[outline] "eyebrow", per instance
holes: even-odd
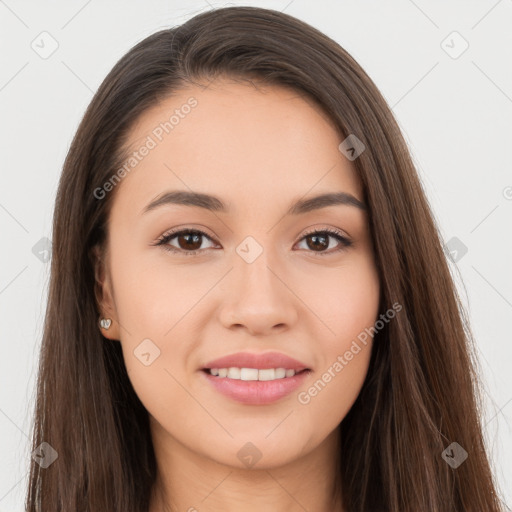
[[[146,213],[164,205],[173,204],[203,208],[210,211],[215,212],[227,213],[229,209],[225,203],[218,197],[198,192],[184,191],[168,191],[158,196],[143,209],[142,214]],[[367,210],[366,205],[351,194],[344,192],[337,192],[333,193],[328,193],[305,199],[300,199],[290,206],[285,215],[298,215],[306,213],[331,206],[343,205],[355,207],[363,211]]]

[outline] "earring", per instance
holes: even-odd
[[[99,324],[100,328],[107,330],[110,328],[112,321],[112,320],[108,318],[101,318]]]

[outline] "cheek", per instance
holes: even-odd
[[[328,431],[340,423],[356,399],[359,393],[366,376],[371,355],[372,343],[372,330],[378,317],[380,292],[378,275],[372,259],[368,258],[348,263],[336,272],[331,272],[330,279],[317,280],[318,292],[309,295],[312,301],[308,304],[322,322],[315,322],[316,328],[321,328],[322,334],[311,332],[311,337],[318,342],[319,364],[307,385],[298,396],[298,402],[304,410],[304,416],[314,425],[321,416],[325,425],[320,429]]]
[[[121,331],[121,342],[125,364],[134,389],[146,408],[155,418],[164,417],[172,412],[190,409],[190,379],[193,361],[191,357],[201,339],[200,331],[204,326],[204,296],[220,277],[206,265],[187,266],[174,264],[167,260],[167,255],[163,249],[151,248],[142,255],[140,249],[134,248],[125,255],[112,252],[112,273],[115,286],[116,304],[119,320],[125,329]]]
[[[139,248],[134,248],[132,254],[119,255],[113,271],[116,295],[116,307],[121,322],[126,323],[126,329],[133,338],[149,337],[153,336],[165,343],[175,330],[174,326],[187,317],[187,312],[191,311],[211,285],[212,276],[207,273],[202,274],[200,269],[173,264],[167,257],[164,249],[154,247],[142,252]]]
[[[379,309],[380,289],[379,277],[373,259],[369,253],[348,258],[336,269],[327,269],[317,273],[314,279],[308,280],[303,294],[308,297],[308,305],[316,314],[322,328],[322,338],[326,341],[322,347],[325,354],[332,354],[347,350],[351,340],[356,338],[366,328],[373,325],[377,318]]]

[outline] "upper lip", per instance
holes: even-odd
[[[301,362],[282,353],[274,352],[259,353],[259,354],[245,352],[241,352],[225,356],[206,363],[203,369],[236,367],[239,368],[251,368],[262,369],[279,368],[292,369],[298,372],[309,368]]]

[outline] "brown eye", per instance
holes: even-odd
[[[186,255],[193,255],[213,247],[202,247],[204,238],[213,241],[207,234],[199,230],[193,230],[187,229],[173,232],[163,236],[156,245],[161,245],[167,250],[176,253]],[[320,255],[327,255],[339,252],[351,246],[352,242],[338,231],[328,229],[309,232],[299,242],[306,241],[306,249],[310,252]],[[338,241],[338,247],[334,244],[334,250],[328,250],[333,239]],[[174,241],[174,243],[169,242]]]
[[[186,254],[194,254],[203,249],[201,249],[203,238],[212,239],[205,233],[198,230],[182,230],[165,235],[158,243],[157,245],[162,245],[166,250]],[[176,242],[174,245],[169,243],[176,238]]]
[[[323,234],[312,234],[314,235],[309,235],[306,238],[308,241],[308,247],[315,251],[317,250],[327,249],[329,245],[329,240],[330,236]]]
[[[301,241],[305,240],[308,249],[312,252],[322,255],[336,253],[351,246],[352,242],[338,231],[330,230],[318,230],[306,234]],[[334,239],[338,241],[339,247],[331,251],[327,251],[330,245],[330,239]]]
[[[177,241],[180,248],[187,250],[196,250],[201,248],[202,243],[201,239],[202,235],[197,233],[183,233],[185,234],[180,234],[175,237]]]

